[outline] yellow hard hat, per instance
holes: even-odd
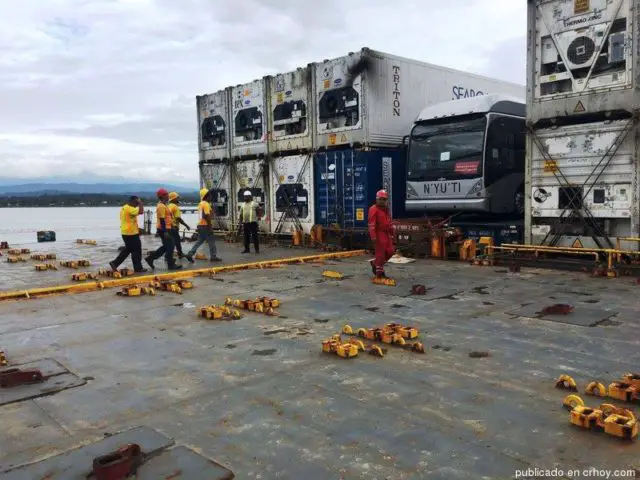
[[[169,195],[169,200],[171,201],[179,198],[179,194],[176,192],[170,192]]]
[[[202,188],[199,193],[200,194],[200,198],[202,199],[206,196],[209,191],[207,188]]]

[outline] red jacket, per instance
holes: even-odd
[[[368,223],[369,233],[372,240],[377,238],[378,233],[386,234],[393,238],[394,234],[394,228],[391,217],[387,208],[382,208],[376,205],[370,207],[368,214]]]

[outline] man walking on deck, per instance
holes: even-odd
[[[393,256],[395,249],[393,241],[394,235],[394,229],[387,205],[388,197],[386,190],[379,190],[376,195],[376,204],[370,207],[368,214],[368,225],[370,237],[375,247],[375,259],[370,262],[373,274],[377,277],[382,278],[386,277],[384,269],[385,263]]]
[[[252,239],[254,245],[255,253],[259,254],[258,220],[260,219],[259,212],[259,204],[253,200],[251,191],[247,190],[243,193],[244,202],[240,206],[240,222],[243,226],[244,240],[244,249],[243,254],[250,253],[250,244]]]
[[[147,270],[143,268],[142,261],[142,248],[137,217],[144,213],[144,207],[142,202],[138,196],[131,196],[128,201],[122,208],[120,212],[121,234],[125,245],[116,258],[109,263],[112,270],[117,271],[118,267],[131,255],[133,266],[136,273],[146,272]]]
[[[154,270],[154,261],[159,258],[164,254],[167,265],[169,270],[177,270],[183,267],[176,264],[173,257],[174,245],[171,235],[171,230],[173,223],[171,213],[167,204],[169,197],[168,191],[161,187],[157,192],[158,202],[156,209],[157,225],[157,232],[162,241],[162,246],[145,258],[145,262]]]
[[[197,227],[198,239],[190,251],[185,256],[189,262],[194,263],[193,257],[196,253],[199,247],[206,242],[208,244],[210,255],[210,260],[213,262],[223,261],[217,257],[217,251],[213,229],[212,222],[213,213],[212,208],[209,202],[210,196],[209,190],[203,187],[200,191],[200,195],[201,201],[198,206],[199,223]]]
[[[172,239],[175,245],[175,248],[179,258],[183,258],[184,257],[182,249],[181,240],[179,232],[179,226],[183,225],[187,230],[191,230],[189,226],[182,218],[181,211],[179,205],[180,195],[176,192],[169,192],[169,207],[173,220],[171,232]]]

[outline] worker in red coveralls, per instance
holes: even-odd
[[[394,229],[389,211],[387,206],[388,196],[386,190],[379,190],[376,195],[376,204],[370,207],[368,214],[368,225],[370,237],[375,246],[375,259],[370,261],[373,274],[377,277],[382,278],[386,277],[384,270],[384,265],[393,255],[395,250],[394,243]]]

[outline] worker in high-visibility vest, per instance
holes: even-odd
[[[124,247],[115,259],[109,263],[112,270],[117,271],[118,267],[131,255],[134,271],[140,273],[148,271],[142,266],[142,247],[137,216],[144,214],[144,207],[140,198],[136,196],[131,196],[120,212],[121,233],[124,243]]]
[[[172,215],[173,223],[171,231],[171,235],[179,258],[183,258],[184,256],[182,249],[181,240],[179,232],[179,226],[183,225],[187,230],[191,230],[190,226],[183,220],[179,205],[180,197],[177,192],[169,192],[169,209]]]
[[[243,198],[244,202],[239,206],[240,212],[240,223],[242,224],[244,236],[244,249],[243,254],[250,253],[250,246],[251,240],[252,238],[256,255],[259,251],[258,220],[260,220],[260,207],[258,203],[254,201],[251,191],[247,190],[243,194]]]
[[[150,267],[154,270],[154,261],[164,255],[169,270],[177,270],[182,268],[182,265],[177,265],[173,257],[174,247],[174,243],[171,234],[171,230],[173,223],[172,215],[167,204],[169,198],[169,194],[166,189],[161,188],[157,191],[158,203],[156,209],[157,225],[157,233],[162,241],[161,247],[147,256],[145,260]]]
[[[212,223],[213,217],[213,210],[210,204],[210,191],[206,188],[200,189],[200,196],[201,200],[198,206],[199,223],[197,227],[198,239],[190,251],[184,256],[189,262],[194,263],[193,257],[201,245],[206,242],[209,248],[211,262],[217,262],[222,261],[217,255],[217,251]]]
[[[385,263],[393,256],[395,250],[394,241],[394,228],[387,204],[388,196],[386,190],[381,190],[376,193],[376,204],[370,207],[368,214],[368,226],[370,237],[375,247],[375,259],[371,261],[372,273],[377,277],[386,277],[384,267]]]

